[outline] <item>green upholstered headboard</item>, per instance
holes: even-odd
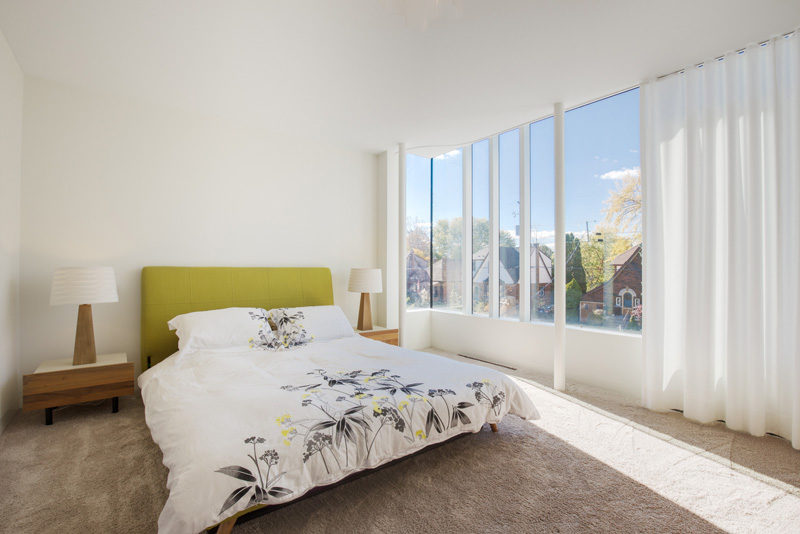
[[[174,317],[184,313],[230,307],[260,307],[264,309],[333,304],[333,296],[331,274],[329,268],[257,268],[235,267],[169,267],[154,266],[142,268],[141,307],[141,347],[142,369],[148,369],[148,356],[151,367],[177,351],[178,339],[174,332],[168,331],[167,322]]]

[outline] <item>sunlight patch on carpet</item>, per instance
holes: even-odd
[[[767,531],[784,532],[793,531],[800,522],[800,491],[795,487],[732,463],[727,459],[680,441],[674,438],[523,378],[515,378],[538,408],[542,417],[530,423],[586,453],[675,503],[719,527],[729,531]]]

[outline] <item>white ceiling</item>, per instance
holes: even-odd
[[[457,0],[458,8],[426,25],[410,24],[384,0],[227,0],[0,0],[0,26],[26,74],[99,91],[124,95],[258,125],[284,134],[323,138],[369,151],[379,151],[404,140],[409,146],[460,143],[548,114],[559,99],[569,106],[628,87],[647,77],[662,74],[794,28],[800,23],[800,0]]]

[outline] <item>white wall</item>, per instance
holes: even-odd
[[[552,374],[553,366],[553,334],[550,326],[500,319],[490,319],[486,317],[471,316],[450,312],[434,310],[431,314],[431,345],[439,349],[475,357],[517,368]]]
[[[123,98],[91,93],[34,78],[27,78],[24,112],[22,203],[22,362],[22,373],[32,371],[41,360],[72,355],[77,308],[48,306],[51,273],[59,266],[97,264],[113,266],[117,273],[120,303],[94,305],[95,334],[98,352],[126,351],[130,360],[139,363],[140,268],[146,265],[250,266],[327,266],[332,269],[335,299],[355,322],[359,296],[345,292],[348,273],[352,266],[377,267],[376,206],[377,156],[303,139],[290,139],[208,118]]]
[[[392,328],[396,328],[398,324],[398,295],[399,291],[398,280],[398,242],[399,238],[398,219],[398,154],[391,150],[378,154],[378,190],[377,205],[378,213],[377,221],[378,233],[378,266],[382,269],[383,279],[383,293],[373,295],[374,303],[373,308],[376,324]]]
[[[432,341],[431,318],[431,311],[428,309],[418,309],[406,311],[405,326],[404,347],[413,350],[419,350],[434,346]]]
[[[576,327],[566,327],[566,378],[568,382],[577,382],[600,387],[623,394],[637,402],[641,399],[642,383],[642,338],[639,334],[618,333],[596,329]]]
[[[23,75],[2,33],[0,33],[0,432],[19,406],[19,279],[20,257],[20,199],[23,101]]]
[[[521,323],[517,321],[465,315],[442,311],[432,310],[430,314],[430,325],[412,323],[417,332],[408,332],[415,338],[423,338],[429,334],[431,347],[475,357],[518,368],[552,375],[554,331],[553,325],[530,323]],[[639,399],[641,391],[641,337],[637,335],[621,334],[593,329],[567,327],[566,335],[566,377],[568,382],[575,382],[600,387],[620,393],[632,399]]]

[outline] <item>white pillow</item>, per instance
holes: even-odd
[[[179,315],[168,322],[169,330],[176,330],[179,340],[179,350],[189,352],[212,349],[271,348],[277,347],[278,343],[267,321],[268,316],[265,310],[260,308],[227,308],[215,310],[195,312]]]
[[[285,347],[303,344],[312,340],[319,341],[326,341],[356,335],[352,327],[340,307],[333,305],[328,306],[314,306],[291,308],[281,308],[270,310],[269,315],[278,328],[277,333],[278,339]]]

